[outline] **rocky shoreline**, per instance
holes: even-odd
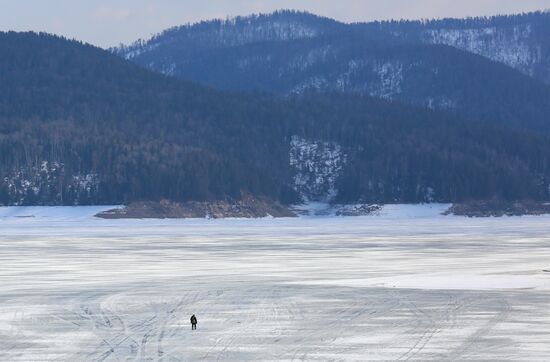
[[[289,208],[277,202],[264,198],[260,198],[247,195],[238,200],[229,200],[209,202],[185,202],[183,203],[164,200],[157,202],[150,201],[134,202],[124,207],[110,210],[95,215],[96,217],[106,219],[169,219],[210,218],[214,219],[223,218],[233,218],[296,217],[296,214],[292,212]]]
[[[529,201],[508,202],[495,200],[496,201],[479,201],[453,204],[443,215],[450,215],[472,217],[492,217],[515,216],[533,216],[550,214],[550,203],[545,203]]]
[[[338,205],[322,204],[318,203],[309,209],[307,205],[287,206],[266,198],[244,195],[241,199],[206,202],[186,202],[182,203],[165,200],[156,202],[152,201],[134,202],[126,206],[102,212],[94,216],[105,219],[178,219],[209,218],[213,219],[232,218],[258,218],[271,217],[276,218],[306,216],[330,216],[339,217],[379,215],[385,206],[376,204]],[[515,202],[493,201],[476,201],[474,202],[457,203],[448,208],[442,215],[450,216],[450,215],[476,218],[493,217],[541,215],[550,214],[550,203],[546,203],[527,201]]]
[[[96,214],[95,217],[106,219],[178,219],[209,218],[213,219],[232,218],[258,218],[271,217],[276,218],[306,216],[333,216],[337,217],[377,215],[384,206],[376,204],[338,205],[321,204],[325,206],[319,209],[313,208],[309,209],[304,205],[286,206],[268,199],[246,196],[239,200],[231,200],[207,202],[188,202],[182,203],[165,200],[156,202],[152,201],[134,202],[122,207],[109,210]]]

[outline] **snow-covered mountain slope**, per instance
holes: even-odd
[[[430,44],[443,44],[467,51],[507,65],[544,82],[550,83],[550,12],[541,12],[509,16],[498,16],[487,18],[447,19],[424,22],[411,21],[345,24],[310,14],[290,11],[281,11],[266,15],[255,15],[224,20],[205,21],[197,24],[180,26],[169,29],[147,40],[139,40],[128,46],[122,45],[111,50],[127,59],[134,59],[139,63],[159,70],[160,63],[175,61],[164,66],[165,73],[173,73],[177,76],[179,66],[175,53],[187,52],[194,53],[198,49],[242,46],[247,44],[271,41],[291,41],[314,38],[344,32],[350,29],[377,38],[384,38],[389,35],[409,41]],[[299,64],[308,64],[306,60]]]
[[[413,22],[383,23],[380,27],[403,39],[420,41],[427,44],[443,44],[467,51],[507,65],[545,83],[550,83],[550,12],[540,12],[513,16],[500,16],[488,18],[479,18],[460,20],[448,19],[426,22]]]
[[[540,64],[543,59],[542,54],[542,49],[540,45],[529,46],[529,40],[532,33],[532,27],[528,24],[520,26],[517,25],[510,28],[500,29],[496,27],[491,27],[467,29],[434,29],[423,31],[422,41],[431,44],[443,44],[451,46],[484,56],[488,58],[505,64],[522,71],[529,75],[536,76],[536,67]]]
[[[152,70],[171,76],[192,80],[225,90],[251,91],[255,90],[291,95],[302,94],[311,91],[352,93],[371,96],[433,109],[457,111],[469,118],[502,122],[525,128],[544,129],[548,123],[550,88],[532,78],[546,80],[545,54],[548,37],[544,37],[547,14],[533,14],[519,17],[471,20],[452,20],[426,23],[408,22],[357,24],[347,25],[309,14],[289,12],[279,12],[274,14],[239,18],[229,21],[213,21],[171,29],[147,41],[112,50],[120,55]]]

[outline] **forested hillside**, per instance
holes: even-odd
[[[217,200],[240,197],[242,192],[290,203],[308,199],[336,202],[395,202],[452,201],[495,198],[547,200],[549,186],[550,144],[546,138],[479,124],[454,116],[361,96],[324,95],[306,92],[297,98],[285,99],[262,95],[227,93],[151,72],[98,48],[46,34],[0,32],[0,204],[109,204],[143,200]]]
[[[4,180],[0,201],[14,203],[118,203],[137,198],[205,199],[239,195],[241,189],[278,198],[284,193],[287,158],[282,156],[284,123],[276,127],[281,118],[253,97],[246,102],[240,97],[159,76],[93,47],[43,34],[21,33],[1,33],[0,38],[0,71],[2,75],[0,86],[0,139],[1,171]],[[82,178],[90,180],[84,185],[79,182]]]

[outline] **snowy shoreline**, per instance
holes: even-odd
[[[362,205],[338,205],[332,206],[325,203],[311,203],[306,205],[298,205],[291,207],[291,210],[296,211],[298,218],[338,218],[351,217],[355,218],[359,217],[380,218],[411,218],[444,217],[443,213],[453,205],[449,204],[400,204],[382,205],[375,211],[366,215],[354,216],[337,215],[338,212],[344,208],[350,208],[359,207]],[[109,206],[10,206],[0,207],[0,222],[3,220],[13,220],[26,221],[51,219],[64,220],[73,220],[94,219],[99,220],[96,215],[115,209],[121,209],[125,206],[119,205],[111,205]],[[218,218],[218,220],[252,220],[273,219],[272,215],[267,217],[249,218],[230,217],[224,218]],[[168,218],[118,218],[109,220],[165,220]],[[208,220],[212,218],[173,218],[173,220]]]
[[[501,215],[489,215],[477,216],[452,214],[448,212],[457,206],[450,204],[402,204],[368,205],[359,204],[351,205],[331,205],[327,203],[313,202],[307,204],[290,206],[290,210],[295,213],[298,219],[311,218],[351,218],[388,219],[447,218],[473,218],[530,217],[544,216],[548,214]],[[109,205],[107,206],[0,206],[0,222],[4,221],[13,220],[32,222],[32,220],[84,220],[88,219],[97,220],[103,219],[112,221],[121,220],[202,220],[252,220],[275,219],[284,219],[289,217],[274,217],[270,215],[263,217],[221,217],[217,218],[207,217],[182,217],[178,218],[154,217],[141,218],[137,217],[100,218],[96,215],[114,210],[121,210],[126,206],[120,205]],[[368,206],[373,209],[365,213],[359,213],[363,208]],[[355,215],[354,210],[359,210]]]

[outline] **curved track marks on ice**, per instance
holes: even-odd
[[[508,301],[504,299],[496,301],[499,306],[495,313],[495,315],[486,322],[483,326],[479,328],[465,339],[459,347],[453,350],[446,356],[446,360],[453,361],[461,360],[469,355],[474,354],[479,351],[478,343],[485,337],[498,325],[506,321],[511,313],[512,309]]]
[[[148,291],[139,290],[92,296],[85,299],[72,301],[73,308],[52,309],[52,314],[21,322],[21,329],[35,327],[37,331],[47,327],[48,322],[53,330],[75,330],[81,337],[75,344],[81,351],[68,357],[48,360],[103,361],[156,361],[169,362],[195,360],[214,361],[236,361],[259,360],[283,360],[294,361],[361,360],[367,356],[369,360],[432,361],[452,361],[471,358],[484,359],[488,349],[501,348],[510,341],[506,338],[490,338],[503,336],[497,326],[514,316],[514,320],[522,319],[511,306],[518,300],[503,298],[499,293],[425,291],[413,290],[356,288],[290,287],[285,285],[264,283],[243,285],[227,283],[225,289],[198,286],[181,291],[172,291],[161,296]],[[14,341],[0,342],[7,357],[14,356],[19,347]],[[191,313],[196,313],[199,318],[199,331],[191,331],[188,320]]]

